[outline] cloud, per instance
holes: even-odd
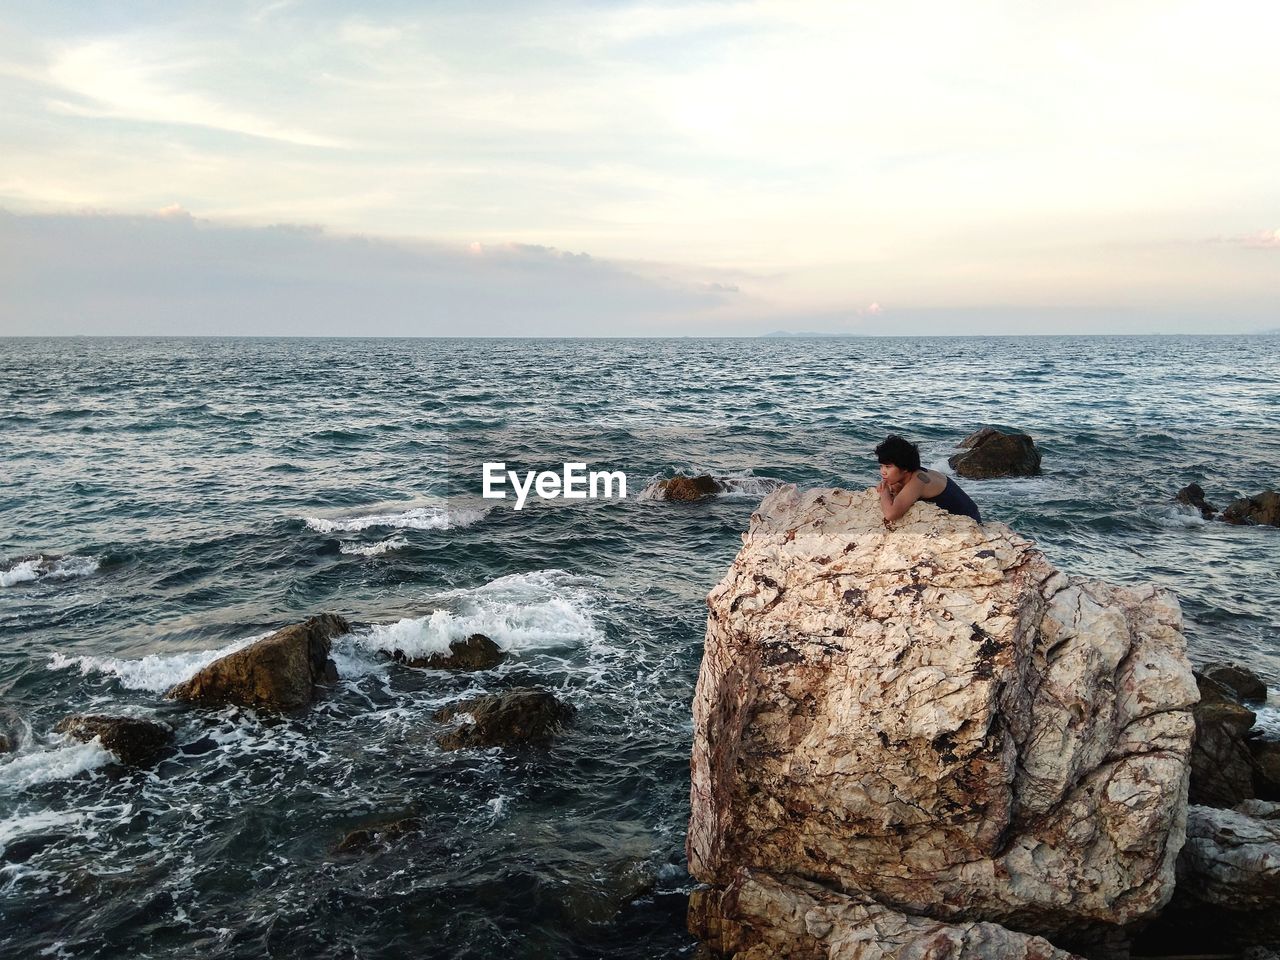
[[[157,55],[142,44],[122,39],[103,39],[67,46],[54,56],[47,73],[48,82],[74,99],[53,98],[47,104],[56,112],[84,117],[110,118],[162,124],[193,126],[313,147],[342,147],[344,142],[227,106],[207,96],[180,88],[184,74],[200,64],[200,60]]]
[[[1247,247],[1256,248],[1280,248],[1280,228],[1272,230],[1264,230],[1257,233],[1235,238],[1235,242]]]
[[[299,335],[468,336],[645,334],[700,321],[706,331],[726,295],[692,280],[678,280],[669,265],[655,265],[649,273],[581,253],[532,244],[452,246],[327,233],[313,226],[236,227],[197,218],[175,205],[152,215],[18,215],[0,211],[0,335]]]

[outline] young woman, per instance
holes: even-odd
[[[951,513],[968,516],[980,523],[980,512],[973,500],[950,478],[938,472],[922,469],[917,446],[896,435],[891,435],[875,449],[882,478],[878,488],[884,520],[888,523],[902,517],[917,500],[929,502]]]

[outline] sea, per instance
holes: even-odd
[[[1260,672],[1274,690],[1258,721],[1268,736],[1280,735],[1280,528],[1223,525],[1172,503],[1177,489],[1197,481],[1215,506],[1280,485],[1280,336],[1110,337],[641,339],[0,338],[0,719],[17,749],[0,757],[0,956],[30,958],[676,958],[695,951],[684,921],[692,881],[685,866],[692,700],[703,644],[707,593],[731,564],[759,499],[779,483],[861,489],[879,481],[873,447],[891,431],[919,442],[926,465],[943,470],[960,439],[986,425],[1030,432],[1043,455],[1042,477],[961,482],[985,515],[1033,539],[1055,565],[1071,573],[1127,584],[1154,582],[1179,596],[1192,661],[1232,659]],[[325,611],[343,614],[354,626],[332,649],[340,678],[315,706],[297,715],[178,706],[162,694],[205,664],[283,626]],[[540,686],[577,707],[576,719],[548,748],[440,750],[434,711],[468,697],[520,686]],[[52,730],[61,717],[83,711],[159,718],[176,728],[176,752],[149,770],[123,768],[97,743],[70,742]],[[566,461],[626,474],[626,498],[498,500],[481,497],[482,464],[558,472]],[[509,654],[499,668],[472,673],[417,669],[390,660],[389,652],[428,653],[480,631]],[[658,478],[707,472],[727,480],[725,494],[698,503],[669,503],[644,494]],[[336,848],[353,830],[416,817],[422,828],[392,842],[343,853]]]

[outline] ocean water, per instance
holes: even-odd
[[[684,859],[692,696],[701,652],[706,594],[732,559],[760,494],[775,482],[863,487],[878,481],[872,448],[890,430],[918,439],[928,464],[941,467],[957,440],[986,423],[1032,432],[1045,457],[1042,478],[963,483],[985,513],[1033,538],[1060,568],[1124,583],[1159,582],[1181,598],[1193,660],[1236,658],[1280,687],[1280,530],[1209,524],[1170,504],[1177,488],[1196,480],[1215,504],[1280,485],[1280,339],[1273,337],[494,340],[0,339],[0,720],[19,736],[19,749],[0,760],[0,954],[35,957],[682,957],[693,951],[683,923],[690,882]],[[326,610],[347,615],[356,628],[334,646],[341,681],[319,705],[297,717],[186,709],[162,700],[162,691],[213,658],[289,623]],[[549,750],[440,752],[431,712],[468,695],[523,684],[546,686],[579,708],[577,721]],[[532,501],[523,511],[477,497],[481,463],[502,460],[512,469],[550,468],[572,459],[627,472],[630,497],[618,501]],[[158,716],[177,727],[180,752],[147,773],[122,770],[97,744],[70,744],[50,730],[65,713],[87,711]],[[387,650],[429,651],[479,630],[512,654],[499,669],[470,675],[412,669],[387,661]],[[635,496],[657,476],[704,470],[738,479],[734,494],[688,506]],[[334,848],[351,829],[417,815],[427,828],[388,847],[341,855]]]

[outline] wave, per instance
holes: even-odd
[[[469,507],[447,508],[436,506],[409,509],[399,513],[377,514],[334,518],[304,517],[306,527],[321,533],[357,532],[374,527],[388,527],[397,529],[444,530],[469,526],[484,518],[490,508]]]
[[[214,661],[269,635],[269,632],[241,639],[221,648],[211,650],[189,651],[166,655],[152,654],[138,659],[86,656],[69,656],[55,652],[46,666],[51,670],[78,668],[82,675],[104,674],[115,677],[121,686],[128,689],[162,692],[185,680]]]
[[[1205,519],[1195,507],[1179,504],[1167,504],[1157,508],[1150,508],[1146,511],[1153,521],[1161,526],[1177,529],[1199,529],[1208,526],[1211,521]]]
[[[1264,736],[1270,739],[1280,739],[1280,706],[1269,705],[1270,703],[1280,701],[1280,691],[1268,689],[1268,703],[1255,708],[1256,720],[1254,729],[1261,730]]]
[[[479,632],[491,638],[503,651],[576,645],[600,640],[603,636],[594,619],[595,581],[558,570],[545,570],[504,576],[475,589],[450,591],[439,596],[446,605],[424,617],[406,618],[391,624],[375,625],[360,640],[365,649],[389,653],[397,649],[414,658],[447,651],[451,642]]]
[[[37,555],[37,556],[17,558],[6,562],[0,570],[0,587],[7,587],[43,579],[60,580],[90,575],[98,570],[100,563],[99,558],[70,555]]]
[[[95,738],[91,741],[48,750],[18,754],[8,761],[0,764],[0,789],[14,791],[55,780],[64,780],[115,761],[115,757]]]
[[[388,552],[405,548],[409,545],[407,539],[400,537],[395,537],[391,539],[374,544],[364,545],[353,543],[344,543],[340,545],[340,553],[348,555],[355,555],[369,557],[378,556]]]

